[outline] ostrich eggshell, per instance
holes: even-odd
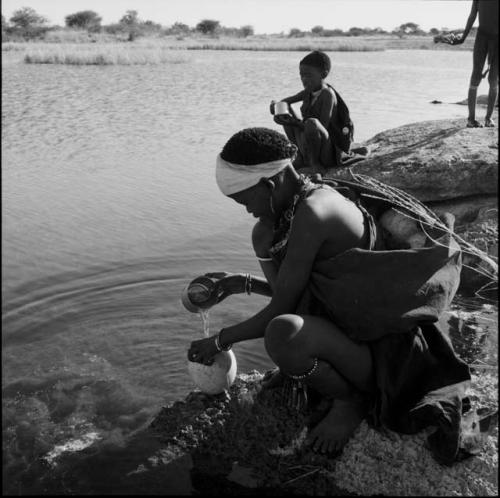
[[[231,350],[218,353],[214,358],[214,363],[209,366],[196,362],[188,361],[188,371],[194,383],[200,390],[206,394],[218,394],[229,388],[235,379],[237,370],[237,362],[234,354]]]

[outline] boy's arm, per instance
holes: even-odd
[[[327,90],[329,91],[322,91],[319,97],[321,99],[320,104],[320,114],[318,118],[325,129],[329,130],[329,124],[334,113],[336,113],[337,102],[336,97],[332,89]]]
[[[298,93],[292,96],[284,98],[280,101],[286,102],[290,104],[302,101],[304,100],[305,92],[305,90],[303,90]]]

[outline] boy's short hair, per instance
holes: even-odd
[[[312,66],[324,71],[328,74],[331,69],[331,62],[329,56],[325,53],[321,51],[313,51],[304,57],[299,63],[302,64]]]
[[[225,161],[236,164],[247,165],[252,165],[270,162],[281,159],[293,159],[297,151],[297,147],[287,139],[287,137],[277,131],[263,127],[253,127],[241,130],[232,136],[224,146],[220,155]]]

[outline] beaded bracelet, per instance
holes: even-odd
[[[244,287],[245,291],[249,296],[251,294],[252,286],[252,279],[251,275],[247,273],[245,277],[245,283]]]
[[[310,370],[309,370],[305,373],[301,375],[294,375],[288,374],[288,378],[289,377],[295,380],[301,380],[309,376],[317,369],[318,365],[318,359],[317,356],[314,360],[314,364]]]
[[[227,346],[223,347],[220,342],[220,338],[221,332],[225,329],[221,329],[218,334],[214,335],[215,345],[217,349],[219,351],[217,352],[228,351],[231,349],[232,345],[233,344],[228,344]]]

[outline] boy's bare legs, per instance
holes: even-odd
[[[304,123],[305,154],[307,159],[308,164],[315,173],[325,173],[327,169],[335,166],[336,162],[333,152],[333,146],[328,132],[317,118],[308,118]]]
[[[329,412],[311,432],[308,439],[314,451],[333,452],[340,450],[348,440],[365,415],[363,399],[365,395],[373,390],[373,369],[371,353],[367,345],[356,343],[350,339],[330,321],[319,317],[293,315],[289,314],[279,316],[271,321],[266,331],[265,340],[266,348],[271,358],[285,374],[300,375],[310,370],[314,363],[314,359],[318,357],[318,368],[304,380],[310,386],[316,390],[323,396],[334,401]]]

